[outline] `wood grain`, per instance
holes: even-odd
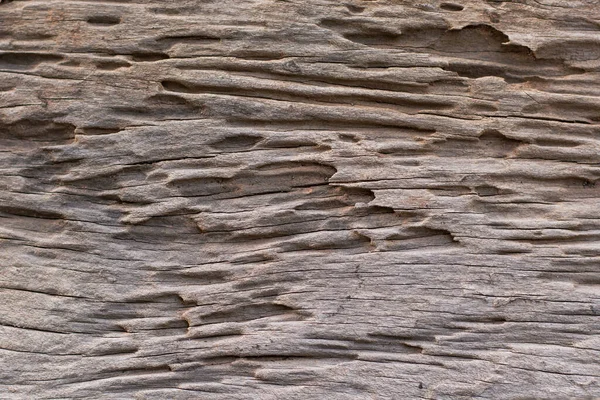
[[[600,8],[597,0],[421,0],[224,0],[18,1],[0,3],[0,399],[589,399],[600,398],[600,184]]]

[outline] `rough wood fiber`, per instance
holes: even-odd
[[[600,398],[600,219],[600,6],[597,0],[434,1],[367,0],[259,0],[113,1],[19,0],[0,3],[0,398],[5,399],[131,399],[585,399]]]

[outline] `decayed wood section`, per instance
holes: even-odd
[[[119,399],[585,399],[600,398],[600,202],[600,6],[597,0],[441,1],[361,0],[141,0],[115,1],[17,0],[0,5],[0,399],[86,398]]]

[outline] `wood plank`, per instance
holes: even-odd
[[[69,1],[18,0],[0,3],[0,398],[5,399],[494,399],[600,399],[600,202],[600,10],[593,0],[485,0],[427,1],[369,0]]]

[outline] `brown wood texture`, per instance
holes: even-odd
[[[420,0],[244,0],[14,1],[0,3],[0,399],[600,399],[600,183],[600,3],[596,0]]]

